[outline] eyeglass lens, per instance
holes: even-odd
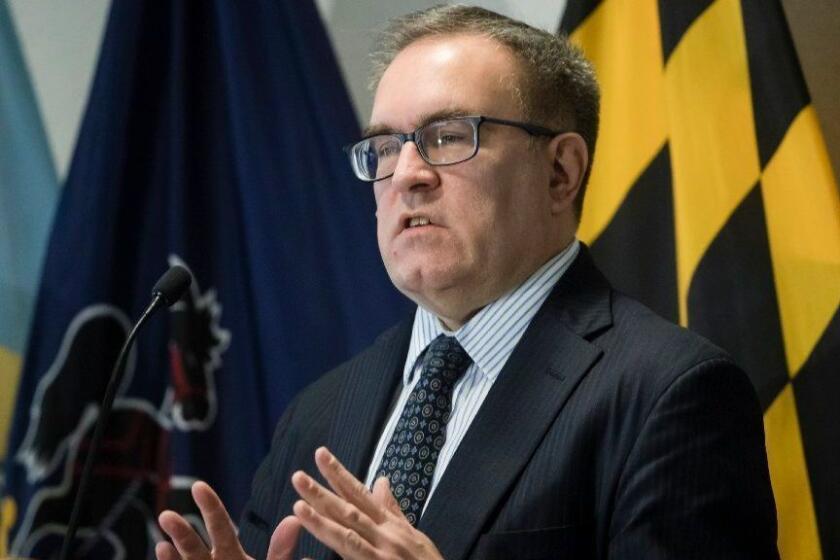
[[[457,163],[473,157],[476,147],[477,136],[474,122],[467,120],[456,119],[433,122],[421,128],[416,143],[425,160],[432,165],[441,165]],[[356,146],[355,160],[357,169],[365,179],[374,180],[389,176],[395,170],[403,143],[396,135],[379,135],[367,139]]]

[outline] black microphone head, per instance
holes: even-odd
[[[152,289],[152,297],[160,295],[167,307],[173,305],[190,286],[192,279],[190,272],[185,267],[178,265],[174,265],[164,273]]]

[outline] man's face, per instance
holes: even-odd
[[[400,291],[441,317],[452,329],[461,325],[478,310],[518,285],[563,246],[553,218],[549,185],[553,162],[547,140],[536,139],[532,145],[526,132],[516,128],[485,123],[480,127],[480,148],[474,159],[448,166],[429,166],[420,156],[414,143],[405,143],[393,177],[375,183],[379,248],[391,280]],[[369,128],[406,133],[432,120],[456,114],[481,115],[513,120],[524,120],[515,87],[518,79],[516,59],[507,49],[491,39],[470,34],[418,40],[400,52],[384,73],[377,89]],[[409,227],[412,217],[429,219],[428,225]]]

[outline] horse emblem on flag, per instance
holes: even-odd
[[[195,280],[188,293],[170,309],[168,346],[169,362],[169,383],[159,403],[132,393],[133,382],[144,373],[137,370],[137,349],[132,349],[94,467],[94,486],[86,501],[74,549],[76,557],[145,558],[162,536],[157,527],[156,514],[168,508],[195,513],[191,520],[203,531],[189,491],[194,478],[173,471],[173,432],[205,431],[213,425],[217,411],[215,377],[230,341],[230,332],[220,327],[221,307],[213,289],[202,292]],[[84,307],[71,321],[50,369],[42,376],[30,408],[30,425],[15,459],[25,467],[29,483],[40,487],[27,506],[11,550],[22,556],[43,557],[58,550],[64,534],[111,369],[131,325],[124,311],[110,304],[100,303]],[[175,255],[169,257],[169,264],[187,265]]]

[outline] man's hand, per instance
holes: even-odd
[[[201,512],[210,539],[211,549],[207,547],[192,527],[181,515],[169,510],[162,512],[159,517],[159,524],[173,542],[159,542],[155,549],[157,560],[254,560],[245,554],[238,540],[235,527],[218,495],[205,482],[196,482],[192,487],[192,495]],[[280,522],[272,535],[266,560],[291,560],[296,546],[301,524],[294,516],[288,516]]]
[[[441,555],[429,538],[411,525],[402,513],[390,490],[388,479],[382,478],[376,480],[372,493],[345,468],[326,448],[322,447],[315,452],[316,465],[333,490],[329,490],[301,470],[292,475],[292,484],[303,499],[294,503],[294,512],[300,523],[316,538],[347,560],[366,559],[401,559],[405,560],[442,559]]]

